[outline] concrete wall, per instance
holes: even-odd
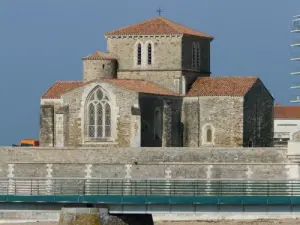
[[[63,149],[45,148],[1,148],[0,173],[1,177],[50,177],[121,178],[171,178],[228,179],[299,179],[300,170],[298,164],[291,163],[286,156],[288,150],[276,148],[258,149],[237,148],[233,149],[223,148],[115,148],[67,148]]]
[[[242,146],[243,142],[243,97],[233,97],[219,96],[217,97],[211,96],[205,97],[185,97],[183,101],[183,112],[184,134],[184,146],[190,147],[194,147],[206,145],[223,146]],[[205,141],[206,137],[206,127],[208,126],[212,129],[213,143],[208,143]]]

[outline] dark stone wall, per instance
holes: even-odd
[[[178,97],[156,96],[152,95],[140,94],[139,102],[140,108],[142,125],[141,142],[141,147],[161,147],[163,143],[162,140],[163,136],[168,139],[168,147],[175,146],[181,146],[181,109],[182,99]],[[161,138],[154,137],[154,115],[156,107],[160,109],[162,116],[161,130],[163,134]],[[171,108],[166,111],[166,105]],[[167,124],[171,122],[171,127]]]
[[[274,106],[274,100],[266,88],[260,80],[254,84],[252,89],[248,92],[244,98],[244,124],[243,137],[244,141],[243,145],[246,146],[253,145],[251,146],[269,147],[273,146],[274,122],[273,110]]]
[[[182,70],[188,70],[195,71],[203,73],[209,73],[210,71],[210,40],[203,38],[188,36],[184,36],[182,42]],[[200,68],[193,68],[192,65],[192,52],[193,42],[201,44],[200,45],[201,49],[200,64]]]
[[[41,105],[40,110],[40,146],[51,147],[54,145],[54,106],[52,105]]]

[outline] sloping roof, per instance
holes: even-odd
[[[156,17],[149,20],[144,21],[137,24],[131,25],[118,29],[106,33],[105,35],[109,36],[110,35],[189,35],[202,37],[210,39],[213,39],[213,37],[209,35],[192,29],[182,25],[169,20],[165,18],[160,16],[161,17]]]
[[[257,77],[203,77],[197,79],[192,86],[190,90],[187,94],[188,97],[199,96],[243,96],[248,92],[258,79]]]
[[[42,97],[42,99],[59,99],[61,95],[67,92],[84,85],[85,83],[82,81],[57,81],[50,87]]]
[[[81,59],[85,60],[115,60],[117,59],[108,53],[106,53],[98,51],[90,55],[86,56]]]
[[[279,119],[300,119],[300,107],[298,106],[286,106],[276,105],[274,108],[274,118]]]
[[[129,90],[141,93],[155,94],[160,95],[178,96],[179,95],[163,88],[158,86],[151,82],[142,80],[138,80],[116,79],[102,79],[102,81],[113,84],[117,86],[122,87]],[[58,99],[62,96],[61,95],[76,88],[89,84],[94,81],[85,82],[81,81],[57,81],[50,87],[42,97],[42,99]]]
[[[104,81],[127,89],[130,90],[141,93],[155,94],[160,95],[169,95],[176,96],[179,95],[168,90],[158,86],[155,84],[151,82],[142,80],[137,80],[131,79],[133,80],[127,79],[104,79]]]

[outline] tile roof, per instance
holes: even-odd
[[[244,96],[251,88],[258,79],[257,77],[201,77],[196,80],[187,94],[188,97],[199,96]]]
[[[300,107],[298,106],[286,106],[276,105],[274,108],[274,118],[279,119],[300,119]]]
[[[213,39],[213,37],[209,35],[192,29],[182,25],[169,20],[165,18],[160,16],[161,17],[156,17],[149,20],[144,21],[137,24],[131,25],[118,29],[106,33],[105,35],[109,36],[110,35],[189,35],[202,37],[210,39]]]
[[[61,95],[67,92],[84,85],[85,83],[82,81],[57,81],[50,87],[42,97],[42,99],[59,99]]]
[[[81,59],[85,60],[115,60],[117,59],[108,53],[106,53],[98,51],[90,55],[86,56]]]
[[[161,95],[166,95],[177,96],[179,95],[168,90],[158,86],[155,84],[151,82],[142,80],[118,79],[104,79],[105,82],[111,83],[118,86],[137,92],[142,93],[154,94]]]
[[[158,86],[151,82],[142,80],[112,79],[103,79],[102,81],[113,84],[117,86],[122,87],[126,89],[141,93],[155,94],[159,95],[178,96],[177,94]],[[58,99],[62,96],[61,95],[76,88],[86,85],[94,81],[85,82],[81,81],[57,81],[50,87],[42,97],[42,99]]]

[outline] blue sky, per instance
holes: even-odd
[[[40,97],[52,83],[58,80],[79,80],[82,76],[82,70],[81,57],[98,50],[106,51],[106,42],[104,36],[104,32],[156,16],[156,8],[163,7],[163,16],[180,23],[212,35],[216,38],[212,43],[212,54],[211,58],[212,72],[214,76],[231,75],[254,75],[259,76],[278,102],[286,105],[298,93],[289,89],[289,85],[300,83],[300,78],[293,78],[289,74],[296,65],[289,60],[291,52],[290,43],[294,36],[290,32],[291,20],[294,15],[300,13],[300,0],[190,0],[186,1],[178,0],[117,0],[113,1],[95,0],[0,0],[0,72],[1,76],[0,89],[1,102],[0,123],[0,145],[10,145],[18,142],[23,138],[39,138],[39,107]]]

